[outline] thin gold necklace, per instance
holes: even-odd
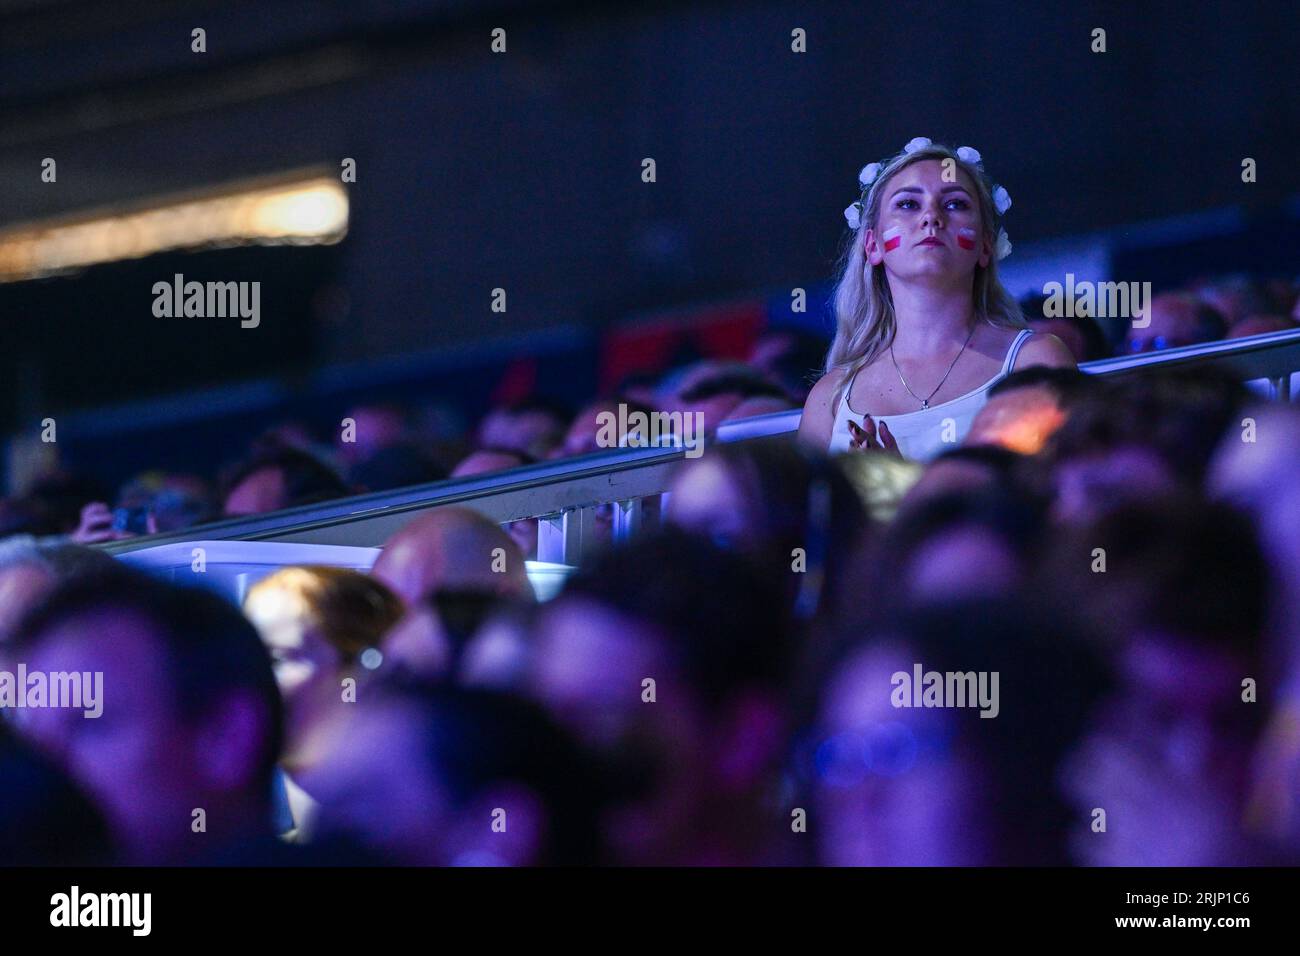
[[[935,388],[926,398],[922,398],[913,391],[908,384],[896,360],[891,341],[890,350],[890,356],[901,382],[912,397],[921,403],[921,409],[928,409],[930,401],[944,384],[949,376],[959,358],[964,352],[970,341],[974,331],[973,323],[966,339],[961,348],[950,364],[944,375]]]

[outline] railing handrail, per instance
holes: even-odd
[[[363,540],[339,540],[329,530],[345,524],[395,525],[393,531],[418,514],[433,508],[459,504],[472,506],[499,522],[538,517],[572,509],[660,493],[663,487],[641,492],[642,485],[656,486],[660,473],[686,456],[686,449],[667,447],[639,448],[614,448],[577,457],[536,463],[478,476],[448,479],[404,488],[336,499],[254,516],[231,518],[178,531],[107,542],[96,546],[112,554],[203,538],[207,540],[248,540],[364,544]],[[365,535],[371,546],[382,544],[388,535]],[[545,503],[537,496],[540,491],[547,495]]]
[[[1088,374],[1106,376],[1131,374],[1147,369],[1218,368],[1240,376],[1243,381],[1278,377],[1300,369],[1300,330],[1268,333],[1236,339],[1211,342],[1134,355],[1109,358],[1079,364],[1080,370]],[[729,442],[776,435],[797,430],[802,410],[793,409],[724,423],[717,430],[718,441]]]
[[[666,492],[673,467],[687,454],[684,448],[615,448],[574,458],[548,461],[484,475],[454,479],[340,499],[250,517],[229,519],[176,532],[140,537],[99,545],[111,554],[194,540],[245,540],[378,546],[408,521],[427,510],[452,505],[470,506],[501,523],[526,518],[542,518],[613,502],[625,502]],[[1080,369],[1092,375],[1124,375],[1152,368],[1220,367],[1249,380],[1282,376],[1300,368],[1300,333],[1299,329],[1084,363]],[[728,442],[775,436],[794,432],[802,412],[797,409],[726,423],[718,430],[717,441]]]

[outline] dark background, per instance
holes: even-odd
[[[468,343],[508,343],[540,331],[599,325],[645,309],[827,280],[845,232],[841,209],[855,198],[858,167],[894,152],[916,134],[976,147],[1016,202],[1007,222],[1014,242],[1067,235],[1230,205],[1272,211],[1299,191],[1294,148],[1300,120],[1298,17],[1292,4],[1208,3],[608,3],[2,0],[0,11],[0,225],[297,168],[357,159],[349,236],[337,247],[174,254],[92,268],[79,275],[0,286],[5,426],[47,413],[273,373],[296,376],[318,366]],[[153,318],[151,284],[180,270],[190,279],[262,279],[263,322],[256,331]],[[490,30],[507,29],[508,53],[490,53]],[[40,160],[57,158],[58,183],[40,182]],[[206,28],[208,53],[190,52],[190,29]],[[1258,160],[1258,183],[1241,183],[1242,157]],[[490,312],[491,289],[507,289],[508,313]],[[640,160],[655,157],[659,181],[642,184]],[[1092,28],[1106,28],[1108,52],[1090,52]],[[793,28],[807,30],[808,53],[790,52]]]

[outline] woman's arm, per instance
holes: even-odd
[[[833,405],[834,391],[839,378],[838,374],[833,373],[823,376],[813,387],[805,403],[797,435],[800,442],[821,452],[826,452],[830,444],[834,424],[835,412]]]

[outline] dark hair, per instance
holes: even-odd
[[[373,492],[417,485],[444,480],[447,476],[447,470],[422,448],[410,443],[401,443],[380,449],[365,459],[353,465],[349,473],[349,480],[363,490]]]
[[[1258,662],[1266,622],[1269,576],[1262,550],[1250,521],[1229,506],[1188,495],[1166,500],[1136,502],[1120,505],[1058,541],[1043,568],[1045,590],[1054,592],[1060,605],[1083,609],[1101,634],[1118,639],[1135,630],[1160,631],[1174,637],[1218,645],[1237,653],[1247,665]],[[1106,573],[1093,573],[1096,549],[1104,550]]]
[[[499,612],[521,605],[501,595],[482,590],[460,588],[462,589],[436,590],[424,596],[419,603],[420,607],[428,609],[438,621],[448,645],[450,660],[447,671],[455,678],[459,673],[466,648],[486,622]]]
[[[924,609],[894,609],[873,631],[867,643],[856,628],[841,631],[838,651],[827,660],[818,685],[824,688],[849,658],[881,639],[903,642],[911,660],[921,662],[926,671],[999,673],[999,713],[995,719],[981,719],[979,708],[947,708],[941,713],[952,722],[950,753],[961,755],[986,781],[976,795],[994,832],[987,843],[995,857],[980,862],[998,865],[1064,865],[1069,862],[1069,833],[1084,825],[1057,786],[1057,769],[1113,686],[1113,675],[1096,647],[1065,611],[1032,601],[975,599]]]
[[[829,343],[825,336],[797,328],[773,328],[764,333],[761,339],[782,338],[788,343],[770,366],[771,374],[787,389],[793,394],[805,396],[813,382],[820,377]]]
[[[86,546],[66,543],[44,543],[31,539],[18,539],[10,541],[0,541],[0,568],[17,565],[32,564],[43,568],[58,581],[115,572],[121,569],[122,565],[103,551]]]
[[[756,559],[785,578],[800,617],[810,617],[840,587],[839,573],[869,527],[867,513],[861,498],[840,466],[824,456],[814,455],[794,443],[782,441],[758,441],[720,445],[712,450],[713,461],[722,466],[755,501],[750,509],[758,526],[751,531],[756,546],[750,549]],[[793,548],[804,548],[808,569],[802,574],[789,574]]]
[[[1084,344],[1084,354],[1081,361],[1093,361],[1109,357],[1112,351],[1102,329],[1092,317],[1076,313],[1072,315],[1046,316],[1044,307],[1048,297],[1040,293],[1022,299],[1020,303],[1025,318],[1032,328],[1033,323],[1058,320],[1068,322],[1080,333]]]
[[[1198,486],[1225,431],[1237,422],[1248,395],[1243,386],[1226,373],[1201,370],[1148,373],[1105,382],[1079,400],[1060,429],[1049,440],[1048,447],[1053,462],[1134,445],[1151,448],[1184,481]]]
[[[1032,366],[1015,372],[996,382],[988,391],[989,398],[1020,388],[1044,387],[1048,389],[1062,408],[1068,407],[1078,398],[1089,391],[1094,384],[1091,376],[1071,367]]]
[[[108,829],[98,810],[86,796],[50,762],[11,734],[4,724],[0,722],[0,804],[0,866],[28,866],[101,865],[110,862],[111,850]]]
[[[175,585],[124,567],[114,572],[72,579],[58,586],[20,621],[13,646],[21,651],[37,647],[53,629],[95,611],[110,610],[131,614],[142,620],[161,649],[169,680],[172,705],[180,720],[191,721],[204,717],[227,696],[236,691],[250,691],[262,705],[264,732],[257,770],[259,784],[269,803],[271,780],[282,742],[282,702],[268,653],[252,624],[234,606],[210,590]]]
[[[1044,519],[1043,502],[1025,496],[1006,486],[993,485],[973,490],[952,491],[927,499],[904,511],[887,530],[881,541],[881,552],[889,556],[889,564],[902,569],[919,549],[935,537],[960,528],[974,526],[986,529],[1008,544],[1021,559],[1027,558],[1036,542]]]
[[[284,480],[286,507],[315,503],[349,495],[350,490],[334,470],[309,453],[298,449],[281,447],[256,454],[228,469],[222,478],[219,499],[223,506],[232,491],[252,475],[263,470],[272,469],[282,473]]]
[[[546,838],[540,865],[589,865],[601,862],[599,822],[605,795],[596,762],[563,731],[539,704],[499,691],[396,678],[387,682],[380,691],[386,701],[414,706],[422,725],[419,736],[431,769],[453,805],[461,808],[500,784],[522,785],[540,800],[546,812]]]
[[[493,410],[512,415],[535,414],[542,414],[550,417],[562,425],[568,423],[573,417],[573,410],[563,402],[544,396],[530,396],[498,407]]]
[[[65,530],[39,501],[28,498],[11,498],[0,498],[0,539],[18,535],[41,536],[59,534]]]
[[[1023,463],[1024,455],[1000,445],[960,445],[945,451],[932,460],[931,465],[941,462],[963,462],[987,467],[998,480],[1009,480]]]
[[[576,596],[589,598],[653,628],[667,639],[668,649],[687,682],[707,707],[721,706],[746,687],[780,688],[788,674],[792,655],[791,629],[780,582],[745,556],[723,550],[709,540],[670,527],[603,553],[591,568],[573,577],[558,600]]]
[[[690,403],[702,401],[721,395],[734,394],[746,399],[760,397],[775,397],[789,400],[789,395],[786,390],[756,371],[729,369],[718,374],[705,377],[693,385],[679,397],[682,401]]]
[[[1196,323],[1198,341],[1206,342],[1219,340],[1224,338],[1228,329],[1228,320],[1222,312],[1209,303],[1197,298],[1194,312]]]
[[[112,493],[98,481],[74,473],[58,472],[41,478],[30,488],[25,497],[26,526],[13,529],[39,535],[67,533],[74,531],[79,526],[82,507],[93,501],[111,501]]]

